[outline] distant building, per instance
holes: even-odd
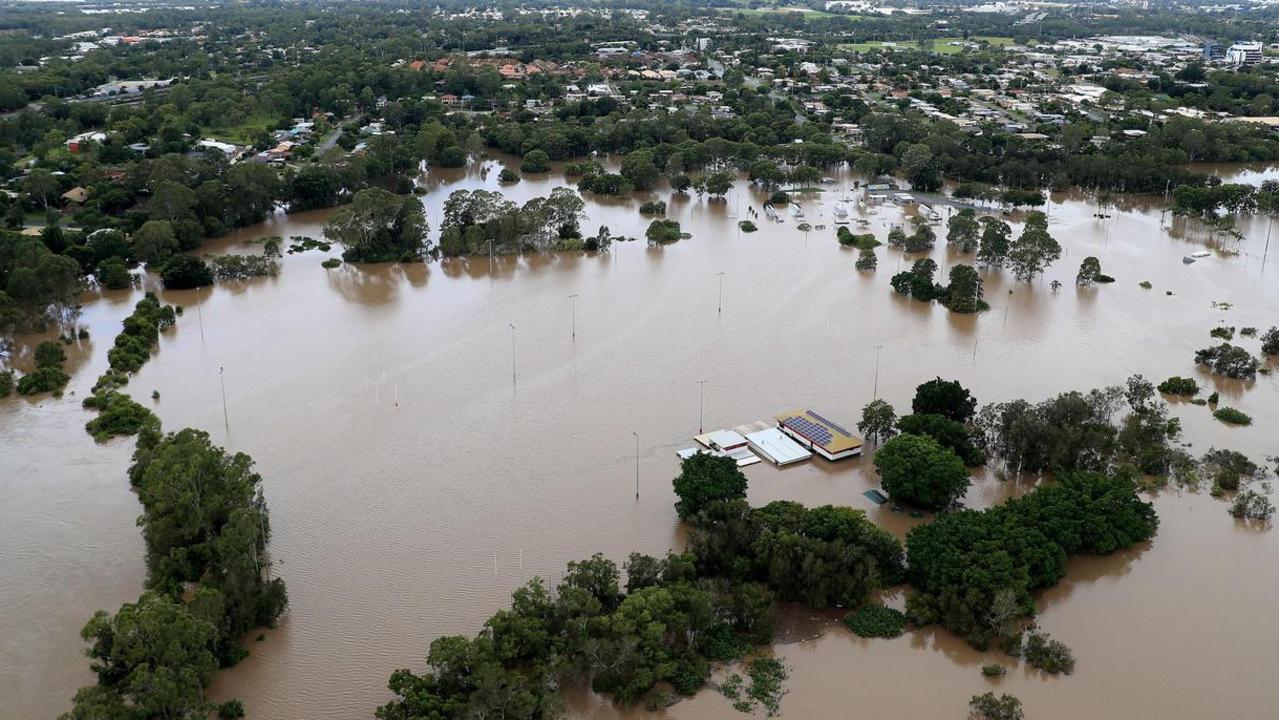
[[[1227,61],[1236,66],[1248,66],[1257,64],[1261,62],[1263,57],[1263,45],[1259,42],[1252,42],[1250,43],[1237,43],[1231,46],[1226,50],[1225,55]]]
[[[1204,59],[1209,61],[1221,59],[1225,57],[1226,48],[1219,43],[1212,41],[1206,41],[1203,46],[1203,55]]]
[[[695,45],[696,50],[704,52],[710,48],[711,44],[711,39],[707,37],[696,38]]]

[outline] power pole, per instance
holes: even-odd
[[[699,385],[699,434],[704,432],[703,422],[704,398],[704,387],[708,380],[702,379],[695,382]]]
[[[512,368],[512,375],[513,387],[516,383],[516,354],[515,336],[516,326],[512,323],[507,322],[511,330],[511,346]]]
[[[579,294],[575,293],[568,296],[571,302],[572,322],[572,337],[574,340],[576,336],[576,332],[575,328],[576,324],[575,301]]]
[[[229,433],[229,417],[225,390],[224,371],[224,366],[219,366],[219,377],[220,381],[222,402],[224,411],[224,425]]]
[[[877,392],[879,368],[880,351],[882,350],[883,345],[876,345],[876,352],[873,395],[873,399],[877,400],[878,398]]]
[[[635,478],[635,496],[637,500],[639,497],[639,463],[640,459],[639,450],[639,438],[638,433],[633,431],[632,433],[635,438],[636,445]]]
[[[722,314],[722,297],[723,277],[726,273],[722,271],[717,273],[718,282],[717,314]]]

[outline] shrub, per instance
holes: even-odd
[[[870,248],[863,248],[859,251],[859,255],[854,268],[859,271],[874,271],[877,267],[877,257],[875,251]]]
[[[14,388],[14,376],[12,371],[0,371],[0,398],[8,397],[12,392]]]
[[[39,343],[34,352],[34,359],[36,367],[40,368],[49,367],[60,367],[66,358],[65,352],[61,344],[53,341],[46,340]]]
[[[1172,376],[1159,385],[1158,389],[1161,393],[1188,397],[1196,395],[1199,391],[1199,387],[1196,381],[1192,378],[1188,378],[1177,376]]]
[[[1223,407],[1213,411],[1213,416],[1220,421],[1232,425],[1252,425],[1252,418],[1243,412],[1231,407]]]
[[[667,206],[665,201],[658,200],[644,203],[639,207],[639,212],[644,215],[666,215]]]
[[[204,261],[197,257],[189,255],[177,255],[166,261],[161,271],[161,278],[166,289],[189,289],[211,285],[213,281],[212,271]]]
[[[499,183],[506,184],[511,184],[519,182],[521,178],[519,174],[508,168],[503,168],[498,176]]]
[[[855,611],[847,614],[844,619],[845,625],[857,635],[864,638],[892,638],[900,636],[904,631],[906,624],[906,618],[904,614],[895,609],[875,604],[867,604]]]
[[[991,664],[983,665],[981,670],[984,677],[1000,677],[1006,675],[1007,671],[1006,667],[1004,665],[997,663],[993,663]]]
[[[1051,674],[1072,674],[1075,664],[1073,654],[1065,644],[1053,639],[1046,633],[1042,633],[1033,628],[1027,632],[1022,650],[1022,654],[1030,665]]]
[[[1268,356],[1279,355],[1279,327],[1273,326],[1261,336],[1262,344],[1261,350],[1262,354]]]
[[[752,221],[748,220],[739,221],[738,225],[741,231],[749,233],[754,232],[758,230],[757,226]]]
[[[217,715],[220,720],[238,720],[244,717],[245,713],[242,703],[237,699],[231,699],[219,705],[217,709]]]
[[[1013,696],[1005,694],[997,696],[990,692],[975,696],[970,699],[970,719],[975,720],[1023,720],[1024,716],[1020,700]]]
[[[1151,282],[1147,281],[1143,281],[1138,284],[1144,289],[1151,289],[1153,286]]]
[[[1195,353],[1195,364],[1203,365],[1216,374],[1238,379],[1254,379],[1260,364],[1258,360],[1243,348],[1225,342],[1217,346],[1201,349]]]
[[[1275,508],[1268,496],[1250,488],[1236,494],[1228,512],[1237,519],[1249,520],[1261,522],[1269,522],[1275,514]]]
[[[123,261],[119,258],[114,256],[104,260],[98,265],[97,278],[100,284],[107,289],[116,290],[129,288],[132,284],[132,277]]]
[[[153,428],[158,432],[160,425],[158,417],[148,409],[139,404],[126,394],[118,392],[110,392],[101,396],[94,396],[92,406],[87,398],[85,402],[86,406],[96,407],[100,412],[98,417],[86,423],[86,430],[99,442],[104,441],[114,436],[136,434],[145,428]]]
[[[680,240],[683,236],[681,230],[680,224],[678,221],[666,219],[659,219],[653,221],[647,229],[645,234],[649,244],[664,244]]]
[[[273,277],[279,274],[279,267],[275,260],[264,255],[227,255],[211,257],[207,260],[212,273],[219,281],[234,280],[245,280],[250,278],[267,276]]]
[[[1228,340],[1233,339],[1235,332],[1235,328],[1233,327],[1220,326],[1210,330],[1210,336],[1217,338]]]
[[[321,266],[326,269],[334,269],[342,265],[342,260],[339,258],[328,258],[321,263]]]
[[[790,200],[790,196],[785,192],[780,190],[772,193],[768,202],[772,205],[781,205],[783,206],[789,204]]]
[[[17,392],[22,395],[30,395],[61,390],[69,381],[70,377],[59,366],[42,366],[22,376],[17,383]]]

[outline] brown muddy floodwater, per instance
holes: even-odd
[[[191,425],[257,460],[273,515],[275,567],[289,583],[291,610],[239,666],[218,675],[214,698],[241,697],[254,720],[365,719],[388,696],[384,684],[395,667],[421,669],[428,642],[443,634],[471,634],[534,573],[556,581],[566,561],[601,551],[619,562],[632,550],[658,554],[681,543],[669,482],[698,425],[698,380],[704,379],[707,429],[755,421],[801,405],[852,425],[872,393],[880,344],[879,395],[907,407],[916,384],[937,375],[960,379],[985,403],[1119,383],[1130,374],[1195,376],[1255,419],[1253,427],[1229,429],[1192,404],[1174,405],[1196,450],[1227,445],[1259,459],[1279,451],[1279,379],[1266,375],[1249,384],[1218,382],[1196,370],[1191,359],[1216,324],[1268,327],[1279,322],[1279,261],[1262,265],[1265,222],[1245,221],[1246,240],[1225,242],[1234,253],[1183,266],[1181,258],[1214,238],[1202,230],[1163,218],[1154,204],[1130,200],[1104,222],[1082,198],[1056,197],[1048,214],[1067,255],[1033,286],[987,276],[988,312],[970,318],[894,296],[887,280],[903,263],[900,251],[880,248],[878,273],[858,274],[829,227],[804,235],[792,219],[743,235],[731,215],[759,205],[761,196],[740,185],[725,203],[662,196],[693,238],[660,249],[626,242],[607,254],[500,258],[491,273],[487,259],[324,271],[317,252],[285,257],[280,277],[161,296],[188,309],[129,387],[142,403],[158,389],[157,411],[169,430]],[[978,669],[1001,656],[977,653],[947,633],[929,629],[891,641],[859,639],[811,612],[786,612],[787,638],[775,648],[793,667],[782,709],[788,717],[962,718],[969,696],[993,688],[1021,696],[1030,718],[1270,718],[1279,704],[1279,614],[1279,535],[1241,527],[1211,497],[1170,492],[1155,498],[1163,524],[1153,544],[1111,557],[1072,559],[1068,579],[1042,597],[1040,624],[1075,650],[1079,666],[1073,677],[1047,678],[1017,670],[993,684]],[[90,677],[77,631],[93,611],[137,598],[144,578],[143,549],[125,471],[133,442],[92,443],[78,402],[105,366],[105,352],[137,292],[92,298],[83,313],[93,337],[73,354],[72,396],[0,403],[0,715],[18,720],[54,717]],[[911,521],[861,497],[875,482],[868,458],[831,464],[818,460],[780,471],[763,464],[748,468],[751,500],[849,504],[900,535]],[[264,235],[318,235],[324,212],[278,218],[224,240],[212,251],[258,252],[244,242]],[[643,237],[638,198],[588,203],[586,228]],[[473,170],[434,177],[424,198],[434,228],[443,196],[457,187],[496,187],[496,173]],[[706,692],[665,712],[671,718],[739,718],[718,694]],[[1077,291],[1073,275],[1086,255],[1097,255],[1116,284]],[[638,717],[581,692],[570,703],[581,718]],[[976,507],[1000,501],[1010,487],[982,474],[966,499]],[[515,201],[546,193],[564,179],[555,175],[502,189]],[[809,223],[830,223],[834,192],[806,201]],[[866,217],[881,240],[901,212],[886,208]],[[640,436],[640,498],[634,498],[634,432]],[[960,258],[942,246],[934,254],[943,271]],[[226,423],[219,387],[218,367],[225,367]]]

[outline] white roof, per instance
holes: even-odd
[[[714,447],[725,450],[735,448],[747,444],[747,439],[740,434],[732,430],[720,430],[710,434],[709,440]]]
[[[769,428],[748,434],[746,438],[752,448],[779,466],[811,458],[811,453],[785,435],[777,428]]]

